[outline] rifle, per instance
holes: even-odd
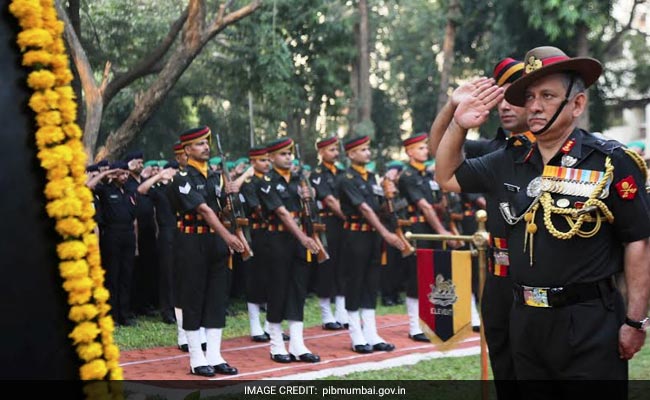
[[[406,257],[412,255],[415,251],[414,247],[411,244],[406,238],[402,229],[402,227],[409,227],[412,223],[408,220],[399,218],[397,211],[394,204],[395,191],[389,191],[387,186],[390,181],[386,176],[382,182],[382,187],[386,201],[387,209],[388,209],[389,227],[398,237],[405,246],[405,249],[401,251],[402,257]]]
[[[309,181],[304,175],[302,161],[300,155],[300,149],[298,144],[295,144],[296,158],[298,161],[298,171],[300,178],[300,186],[304,194],[301,198],[301,218],[306,234],[312,238],[316,242],[319,249],[317,256],[318,264],[322,263],[330,258],[325,248],[327,242],[324,234],[326,230],[326,226],[322,222],[318,213],[317,208],[311,194],[313,190]]]
[[[224,225],[235,235],[240,239],[244,246],[244,250],[242,253],[242,260],[245,261],[254,256],[253,252],[249,244],[250,242],[249,221],[246,217],[240,200],[238,194],[232,193],[226,193],[226,206],[223,211],[223,214],[226,218]],[[215,133],[216,140],[218,151],[221,156],[221,162],[222,174],[225,185],[231,181],[227,164],[226,156],[222,149],[219,134]]]

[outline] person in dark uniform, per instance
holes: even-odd
[[[248,260],[244,262],[245,276],[245,288],[251,339],[256,342],[268,342],[270,337],[261,326],[260,319],[260,313],[261,305],[267,303],[267,288],[273,278],[269,273],[268,263],[269,257],[267,216],[264,214],[258,193],[265,184],[264,176],[270,171],[271,165],[268,152],[264,146],[250,148],[248,155],[254,172],[252,177],[246,179],[240,189],[244,199],[243,203],[249,222],[252,242],[251,246],[254,256]]]
[[[107,274],[107,287],[111,294],[109,300],[112,316],[118,325],[131,326],[135,325],[130,302],[135,253],[135,225],[136,195],[125,186],[129,176],[128,167],[125,162],[116,162],[107,170],[103,171],[87,182],[87,186],[94,192],[102,211],[102,218],[103,226],[101,239],[103,264]],[[102,179],[110,177],[110,183],[103,183]]]
[[[139,314],[153,316],[156,312],[158,301],[157,297],[158,277],[158,263],[156,259],[156,232],[154,206],[150,198],[146,195],[139,194],[137,189],[143,180],[142,174],[144,166],[144,156],[142,151],[135,151],[128,154],[125,158],[129,169],[130,175],[125,185],[132,192],[136,194],[136,223],[137,229],[136,266],[134,270],[132,299],[134,311]]]
[[[344,143],[345,151],[351,162],[350,168],[337,179],[337,190],[340,197],[341,207],[347,219],[344,225],[343,243],[340,256],[348,264],[344,291],[349,322],[349,332],[352,343],[352,350],[359,353],[369,353],[373,351],[393,351],[395,346],[385,341],[377,332],[375,312],[379,282],[382,247],[382,238],[387,244],[403,250],[405,246],[396,235],[388,230],[382,223],[377,214],[380,210],[380,202],[384,194],[382,188],[375,175],[364,168],[370,161],[371,155],[368,136],[353,136]],[[363,320],[363,329],[360,321]]]
[[[650,275],[646,264],[650,253],[650,220],[648,195],[642,190],[645,174],[641,158],[615,141],[607,141],[576,127],[578,119],[587,106],[586,88],[596,81],[602,72],[601,64],[591,57],[570,58],[558,48],[546,46],[533,49],[525,57],[524,75],[509,86],[504,95],[508,103],[526,108],[528,127],[538,139],[533,147],[517,146],[520,137],[511,137],[506,148],[475,159],[464,159],[461,149],[464,139],[463,129],[475,128],[484,121],[490,109],[501,101],[503,89],[493,85],[476,91],[459,105],[450,128],[440,144],[437,171],[440,185],[450,190],[488,193],[497,197],[502,217],[508,225],[509,272],[513,282],[514,303],[510,320],[510,340],[517,379],[624,380],[629,376],[627,362],[642,347],[646,334],[648,301],[650,297]],[[543,384],[521,392],[524,396],[534,398],[573,398],[579,396],[574,385],[559,386]],[[610,383],[598,388],[610,398],[625,398],[628,385]],[[623,270],[628,293],[626,308],[614,282],[614,275]]]
[[[231,375],[237,374],[237,369],[229,365],[221,355],[221,339],[225,321],[229,272],[226,263],[229,248],[239,252],[243,252],[244,246],[235,235],[231,234],[218,219],[217,214],[220,210],[219,198],[223,190],[221,177],[209,170],[207,162],[210,156],[211,132],[208,126],[187,130],[180,135],[180,141],[188,158],[188,165],[175,176],[168,188],[168,195],[174,208],[179,215],[180,221],[175,251],[183,270],[179,277],[179,304],[182,310],[183,328],[186,332],[190,357],[190,371],[194,374],[204,376],[212,376],[216,373]],[[201,347],[200,327],[205,327],[207,346],[205,354]]]
[[[481,303],[485,335],[489,351],[490,360],[499,399],[520,398],[516,385],[500,381],[516,379],[509,340],[509,322],[512,305],[512,283],[508,273],[509,263],[508,248],[506,236],[506,225],[500,215],[497,199],[487,193],[486,198],[479,194],[468,194],[483,198],[488,212],[487,229],[490,234],[490,254],[487,275]],[[525,108],[512,105],[505,98],[498,104],[497,109],[501,124],[492,140],[466,140],[464,147],[467,158],[475,158],[505,148],[511,135],[521,134],[525,136],[517,143],[527,148],[535,141],[535,137],[528,129]],[[524,63],[511,58],[506,58],[497,63],[493,71],[493,79],[497,85],[506,89],[517,79],[523,75]],[[448,116],[439,116],[439,118],[447,118],[447,127],[456,109],[455,105]],[[431,136],[435,135],[437,142],[442,136],[442,132],[432,132]]]
[[[398,183],[399,192],[408,202],[408,218],[411,223],[410,230],[415,233],[421,233],[430,234],[435,233],[448,235],[452,234],[442,224],[433,206],[434,202],[433,193],[435,189],[433,174],[427,171],[424,163],[428,158],[427,133],[419,133],[413,135],[402,142],[406,153],[409,157],[409,162],[400,175]],[[401,266],[405,268],[406,276],[406,304],[409,321],[409,338],[417,341],[428,342],[429,340],[419,327],[419,312],[417,270],[417,259],[415,254],[404,258],[400,258]],[[420,241],[417,248],[434,248],[435,241]],[[449,244],[456,246],[457,242],[450,242]]]
[[[315,241],[306,235],[295,220],[301,211],[300,192],[300,177],[290,171],[293,157],[293,139],[283,138],[271,142],[267,148],[273,167],[264,180],[258,192],[264,215],[268,215],[268,244],[270,251],[267,266],[273,283],[268,286],[267,317],[270,337],[270,355],[272,360],[281,363],[287,363],[292,361],[319,362],[321,358],[306,347],[303,337],[303,325],[304,307],[309,276],[309,267],[312,255],[317,254],[319,249]],[[281,323],[284,319],[288,320],[290,340],[288,353],[285,347],[282,336]]]
[[[173,166],[162,169],[138,186],[138,193],[142,195],[148,195],[154,204],[156,220],[158,229],[157,246],[157,258],[159,262],[159,295],[158,295],[162,321],[168,324],[176,323],[174,312],[173,267],[174,261],[173,244],[176,233],[176,212],[172,208],[167,193],[168,186],[175,175],[179,165],[175,162],[175,169]]]
[[[322,328],[326,330],[337,330],[344,329],[348,322],[345,307],[345,299],[343,291],[345,269],[347,264],[339,258],[343,224],[345,217],[341,209],[335,186],[335,179],[340,172],[334,163],[339,159],[339,141],[337,135],[316,142],[316,146],[320,163],[310,175],[309,179],[316,192],[316,198],[320,216],[322,221],[326,226],[327,251],[330,256],[329,260],[315,266],[316,270],[316,284],[315,291],[319,299],[322,323]],[[332,296],[335,298],[335,314],[333,314],[330,305]]]

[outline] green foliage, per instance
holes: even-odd
[[[587,26],[590,30],[599,31],[606,25],[610,17],[613,2],[610,0],[606,1],[600,0],[525,0],[521,2],[522,8],[529,16],[528,21],[535,28],[542,28],[551,40],[555,40],[563,36],[568,37],[573,37],[577,26],[582,24]]]

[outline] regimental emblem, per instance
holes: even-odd
[[[438,274],[436,278],[435,284],[430,284],[431,291],[428,295],[428,298],[431,303],[438,306],[448,306],[452,305],[457,301],[457,297],[454,283],[450,280],[445,280],[441,274]]]
[[[630,175],[616,183],[615,186],[620,197],[625,200],[632,200],[636,195],[638,191],[638,188],[636,184],[633,176]]]
[[[529,183],[527,187],[527,195],[530,197],[534,198],[540,195],[542,190],[542,179],[541,177],[537,177],[532,180]]]
[[[530,56],[527,61],[525,68],[525,73],[528,74],[536,70],[540,69],[543,65],[542,61],[534,56]]]
[[[567,167],[571,167],[576,164],[577,160],[578,159],[574,157],[567,154],[566,154],[562,156],[561,162],[562,166]]]
[[[179,186],[179,192],[183,194],[187,194],[189,193],[191,189],[191,184],[190,186],[189,182],[185,182],[187,183],[183,186]]]

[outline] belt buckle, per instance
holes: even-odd
[[[548,308],[552,306],[549,303],[548,296],[549,288],[545,287],[533,287],[523,286],[523,291],[524,303],[529,306],[533,307]]]

